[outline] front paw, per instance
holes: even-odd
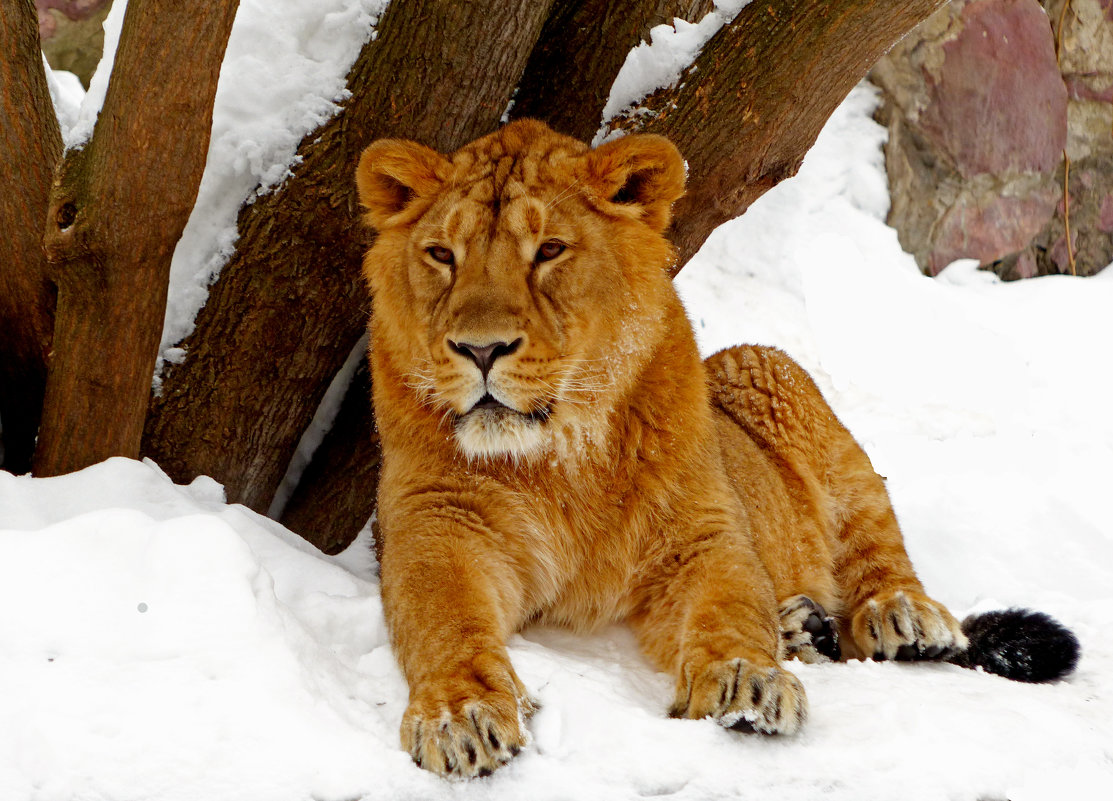
[[[495,654],[480,654],[469,663],[429,678],[411,690],[411,701],[401,724],[401,743],[419,766],[442,775],[459,778],[486,776],[518,754],[528,741],[525,721],[536,708],[505,658]]]
[[[767,734],[793,734],[801,727],[807,716],[807,701],[803,686],[792,673],[774,666],[760,667],[742,658],[709,662],[699,668],[688,663],[683,668],[676,701],[669,713],[674,717],[702,718],[710,717],[725,727],[743,731]]]
[[[944,658],[951,650],[964,648],[967,642],[958,622],[945,607],[918,591],[897,591],[876,595],[861,604],[851,618],[851,633],[859,653],[866,658],[906,660]]]

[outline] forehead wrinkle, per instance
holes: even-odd
[[[525,229],[535,236],[538,236],[544,227],[545,221],[545,214],[538,201],[533,198],[529,198],[524,205],[524,217]]]
[[[451,208],[446,215],[442,227],[444,235],[449,241],[455,241],[458,237],[462,228],[464,215],[462,206],[456,205]]]
[[[476,243],[482,233],[483,224],[486,208],[484,204],[465,198],[451,208],[444,218],[441,228],[444,237],[460,251],[458,255],[462,262],[464,258],[464,245],[471,243]]]
[[[554,214],[562,204],[583,194],[585,189],[567,161],[572,154],[564,152],[509,152],[496,147],[486,158],[470,158],[459,162],[454,184],[459,198],[453,215],[446,221],[446,232],[458,248],[470,243],[473,254],[485,252],[500,236],[510,235],[524,260],[533,261],[539,241],[548,236],[558,236],[564,239],[574,236],[574,227],[556,222],[565,214]]]
[[[536,241],[544,228],[547,215],[545,208],[540,199],[525,192],[524,187],[519,186],[519,190],[512,199],[508,199],[503,207],[503,212],[500,218],[500,226],[515,236]]]
[[[481,204],[487,204],[491,203],[494,197],[494,188],[491,173],[487,171],[468,182],[462,190],[463,198],[470,201]]]
[[[508,185],[517,169],[518,162],[516,158],[511,156],[504,156],[496,162],[494,171],[492,177],[492,183],[493,195],[495,199],[501,200],[505,197],[508,190]]]
[[[519,256],[524,262],[532,262],[544,223],[544,213],[539,200],[523,192],[506,204],[500,217],[498,227],[516,243]]]

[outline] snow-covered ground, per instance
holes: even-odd
[[[340,557],[325,557],[277,524],[242,507],[227,505],[213,480],[176,487],[153,464],[116,460],[53,480],[0,476],[0,799],[47,801],[309,801],[376,799],[620,800],[664,795],[680,799],[883,800],[994,799],[1025,801],[1104,797],[1113,783],[1113,527],[1107,508],[1113,469],[1113,370],[1113,270],[1093,279],[1044,278],[1006,285],[961,263],[934,280],[921,276],[882,220],[888,203],[870,90],[858,88],[832,119],[798,176],[763,197],[743,218],[721,228],[677,280],[706,351],[741,340],[777,344],[804,363],[885,476],[922,580],[958,614],[1020,604],[1052,613],[1078,633],[1084,653],[1076,675],[1056,685],[1030,686],[946,665],[862,663],[793,667],[809,690],[811,720],[796,738],[763,739],[727,731],[708,721],[670,721],[671,680],[648,667],[621,626],[588,637],[530,628],[510,644],[515,666],[543,707],[531,723],[531,747],[489,779],[447,783],[415,767],[397,744],[407,691],[389,650],[368,543],[362,541]]]

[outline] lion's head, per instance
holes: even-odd
[[[673,296],[666,268],[674,252],[661,233],[669,222],[670,206],[683,192],[685,164],[674,146],[663,138],[645,135],[621,137],[594,150],[535,121],[519,121],[446,156],[412,141],[381,140],[366,148],[356,173],[360,199],[378,236],[363,267],[374,297],[373,347],[417,400],[413,405],[451,425],[458,449],[469,458],[508,457],[525,460],[603,435],[608,414],[663,336],[663,314]]]

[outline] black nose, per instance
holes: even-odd
[[[449,340],[448,344],[456,352],[471,359],[479,368],[485,380],[496,359],[514,353],[523,341],[519,338],[510,343],[497,342],[482,346],[466,343],[459,343]]]

